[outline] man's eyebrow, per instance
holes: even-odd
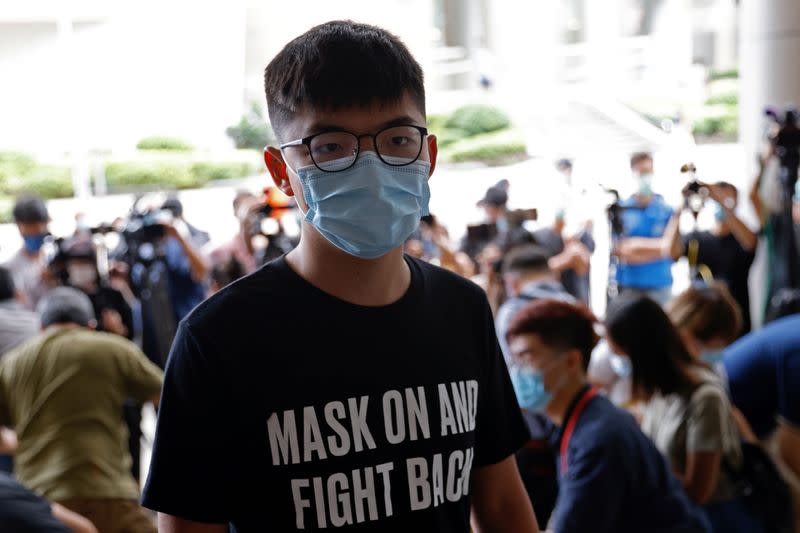
[[[330,123],[321,123],[314,123],[307,129],[308,133],[304,137],[320,133],[336,131],[350,131],[342,126]],[[417,120],[407,115],[403,115],[392,119],[379,125],[375,131],[368,133],[376,133],[381,130],[394,126],[409,125],[417,125]]]

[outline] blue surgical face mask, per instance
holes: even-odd
[[[625,355],[612,354],[610,358],[610,364],[614,372],[618,377],[623,379],[629,377],[632,373],[632,363],[629,357]]]
[[[510,374],[513,387],[520,407],[532,412],[542,412],[545,408],[552,398],[551,394],[545,390],[542,372],[525,365],[511,367]]]
[[[313,165],[297,169],[308,211],[304,215],[304,219],[315,227],[320,234],[333,245],[351,255],[365,259],[374,259],[382,256],[401,245],[418,227],[420,217],[429,214],[430,191],[428,185],[430,162],[419,160],[407,166],[392,166],[385,163],[373,152],[363,152],[353,166],[343,171],[333,173],[322,171]]]
[[[727,215],[722,205],[715,201],[711,201],[711,205],[712,207],[715,220],[719,222],[723,222],[726,219]]]
[[[705,362],[713,366],[721,362],[723,358],[724,354],[724,350],[705,350],[701,352],[700,359]]]
[[[42,234],[23,236],[24,246],[25,250],[31,253],[38,253],[42,247],[44,243],[47,234]]]
[[[644,197],[648,197],[653,195],[653,190],[652,185],[654,177],[652,173],[638,175],[638,194]]]

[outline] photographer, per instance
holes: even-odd
[[[228,243],[221,245],[209,253],[213,270],[221,270],[227,273],[228,282],[233,281],[242,275],[248,274],[256,270],[257,266],[256,256],[253,244],[253,236],[259,233],[259,229],[255,227],[255,211],[262,205],[257,196],[247,191],[240,191],[235,197],[233,202],[234,214],[239,224],[239,230]]]
[[[620,292],[630,290],[645,294],[662,304],[669,300],[672,289],[671,258],[664,247],[663,237],[673,216],[673,209],[666,204],[663,198],[652,191],[653,171],[653,159],[649,153],[640,153],[632,155],[630,163],[633,174],[638,184],[638,190],[631,198],[620,202],[621,234],[617,236],[617,244],[612,252],[619,260],[615,273],[617,286]],[[677,224],[677,218],[672,223]]]
[[[132,339],[134,332],[134,323],[132,307],[121,291],[105,283],[100,279],[97,262],[97,255],[90,241],[67,241],[62,247],[56,264],[60,264],[63,269],[63,273],[55,273],[60,277],[62,276],[67,285],[78,289],[88,296],[92,303],[98,322],[96,329]]]
[[[721,181],[714,184],[700,184],[707,192],[710,205],[714,212],[715,226],[709,231],[695,231],[680,237],[677,223],[670,227],[671,235],[667,237],[670,243],[671,256],[675,259],[684,256],[689,257],[692,266],[705,265],[716,280],[724,282],[741,309],[743,321],[742,335],[751,330],[750,302],[748,284],[749,271],[754,260],[758,236],[737,217],[736,210],[738,203],[738,189],[730,183]],[[691,194],[688,184],[684,189],[684,197]]]
[[[596,245],[593,238],[591,221],[587,221],[577,233],[565,238],[564,231],[566,226],[565,213],[563,209],[559,209],[556,214],[552,225],[537,230],[533,232],[534,239],[537,244],[547,249],[554,258],[564,254],[562,258],[571,260],[576,267],[564,265],[561,269],[557,258],[551,266],[559,270],[561,283],[572,296],[586,304],[590,302],[590,282],[589,277],[590,259]]]

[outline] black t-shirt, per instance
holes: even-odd
[[[53,516],[50,504],[45,500],[20,484],[12,476],[0,471],[0,531],[19,533],[69,533],[70,530],[66,527]]]
[[[515,452],[528,437],[494,332],[492,315],[484,293],[476,285],[446,271],[407,257],[412,274],[410,287],[399,301],[384,307],[365,307],[346,303],[314,287],[292,271],[282,257],[226,288],[195,309],[180,326],[167,366],[149,479],[143,501],[151,509],[201,522],[232,523],[239,533],[337,528],[355,531],[469,531],[470,472],[481,466],[497,463]]]
[[[745,250],[732,234],[720,237],[704,230],[703,232],[693,232],[683,237],[683,255],[687,254],[688,243],[692,240],[697,240],[699,245],[698,263],[706,265],[711,271],[715,279],[724,282],[741,308],[743,319],[743,334],[750,331],[751,325],[750,304],[748,284],[748,279],[750,268],[754,260],[755,254]]]

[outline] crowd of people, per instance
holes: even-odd
[[[468,227],[460,241],[428,208],[428,181],[436,166],[436,139],[426,130],[422,71],[401,41],[380,28],[345,21],[321,24],[287,45],[266,68],[265,83],[270,118],[281,145],[265,150],[265,162],[275,184],[262,195],[240,190],[232,205],[239,229],[229,242],[212,246],[206,233],[185,220],[178,196],[138,199],[128,216],[94,229],[79,223],[71,236],[50,236],[48,207],[39,197],[21,197],[12,212],[24,245],[0,271],[0,453],[0,524],[10,531],[156,532],[153,509],[164,532],[298,530],[361,525],[382,531],[486,531],[759,533],[800,531],[800,310],[793,286],[774,291],[764,328],[754,329],[747,279],[763,229],[752,229],[738,217],[738,189],[727,182],[687,185],[682,206],[671,206],[653,190],[654,158],[650,153],[634,153],[629,162],[637,192],[608,209],[613,243],[607,309],[601,320],[590,309],[590,272],[595,246],[591,221],[566,232],[569,198],[544,222],[535,211],[509,209],[510,183],[502,179],[477,200],[485,219]],[[143,502],[138,463],[142,404],[158,407],[157,432]],[[681,234],[680,215],[687,209],[697,218],[699,197],[716,215],[713,229]],[[693,280],[688,290],[674,296],[671,264],[683,255],[689,259]],[[304,229],[299,240],[283,231],[282,216],[296,217]],[[769,208],[759,199],[760,176],[749,196],[765,225]],[[568,181],[573,163],[561,159],[556,167]]]

